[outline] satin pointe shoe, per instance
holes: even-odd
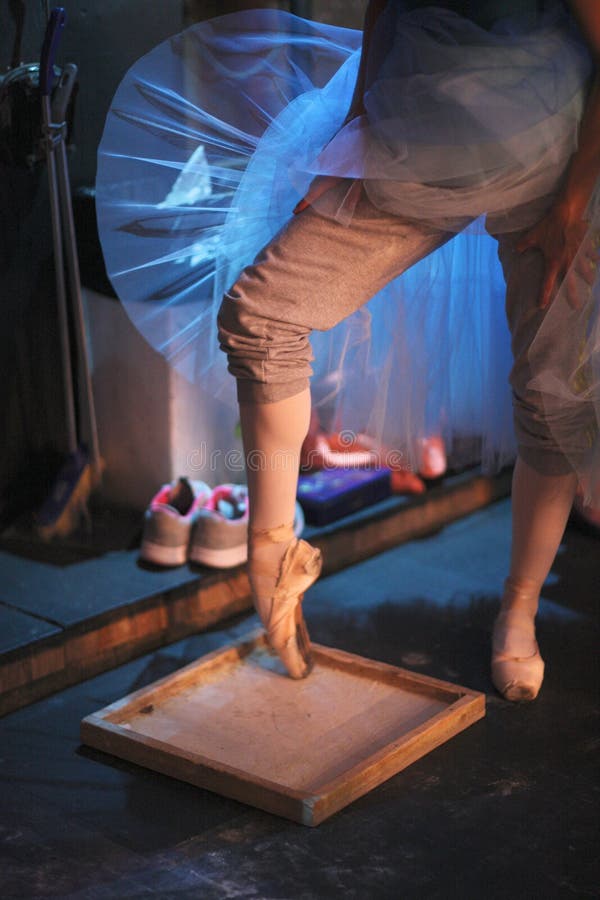
[[[535,636],[531,611],[518,607],[532,602],[523,590],[519,591],[507,578],[507,587],[516,603],[502,608],[494,624],[492,642],[491,676],[496,689],[508,700],[515,702],[531,701],[537,697],[542,684],[545,666]],[[519,600],[525,600],[525,604],[520,604]]]
[[[281,561],[279,573],[268,609],[257,608],[266,631],[269,645],[278,655],[291,677],[295,679],[305,678],[311,671],[313,664],[309,635],[302,611],[302,602],[305,591],[317,580],[322,568],[321,551],[303,540],[293,537],[293,526],[281,526],[277,528],[257,533],[264,540],[277,542],[285,539],[288,534],[292,536]],[[255,574],[270,574],[267,567],[255,562],[253,566]]]

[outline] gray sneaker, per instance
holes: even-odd
[[[140,558],[145,561],[164,566],[177,566],[186,562],[193,523],[202,507],[211,497],[211,488],[203,482],[181,477],[175,482],[164,485],[152,500],[145,514]]]
[[[214,489],[210,498],[198,511],[193,526],[188,557],[191,562],[217,568],[230,568],[247,562],[248,520],[248,494],[246,485],[223,484]],[[294,531],[298,538],[304,527],[304,517],[300,505],[296,503]]]

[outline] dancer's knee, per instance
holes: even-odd
[[[532,391],[517,392],[513,388],[513,416],[519,456],[532,468],[543,475],[564,475],[572,472],[580,460],[584,459],[589,450],[585,437],[586,430],[581,421],[578,428],[574,429],[572,411],[563,410],[562,415],[550,417],[544,410],[542,394]]]
[[[229,372],[237,379],[237,393],[239,402],[274,402],[296,395],[309,386],[309,377],[312,373],[311,363],[313,356],[309,340],[310,330],[305,327],[275,318],[277,313],[268,297],[261,304],[260,289],[252,292],[239,287],[239,282],[224,295],[217,317],[219,346],[227,355]]]

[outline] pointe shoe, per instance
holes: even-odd
[[[322,566],[321,551],[304,540],[293,538],[287,547],[282,559],[279,574],[267,613],[259,611],[266,631],[269,645],[278,655],[292,678],[297,679],[305,678],[310,672],[313,666],[309,635],[302,613],[302,602],[305,591],[318,579]],[[271,534],[275,534],[278,529],[272,529]],[[265,532],[265,537],[269,537],[271,533]]]
[[[531,633],[531,620],[530,616],[516,614],[512,611],[510,624],[506,623],[506,614],[501,612],[494,624],[492,643],[491,675],[495,687],[507,700],[515,702],[531,701],[537,697],[542,684],[545,666],[536,639]]]

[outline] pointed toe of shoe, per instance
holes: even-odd
[[[278,655],[292,679],[305,679],[313,669],[313,660],[310,639],[302,611],[302,603],[304,592],[318,579],[322,566],[321,551],[302,540],[298,540],[287,549],[283,560],[281,573],[274,593],[270,621],[266,623],[268,640],[271,647]]]
[[[513,702],[528,702],[534,700],[538,695],[543,681],[544,671],[544,663],[538,651],[534,656],[526,658],[516,658],[496,659],[492,661],[491,672],[493,683],[500,694],[506,699]]]

